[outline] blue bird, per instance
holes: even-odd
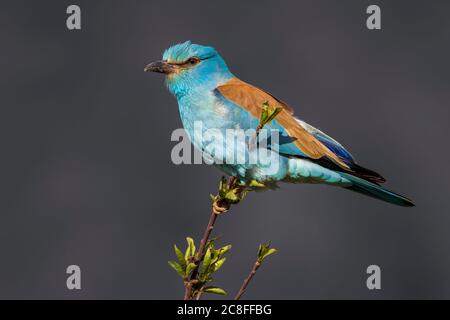
[[[165,74],[168,89],[176,97],[183,126],[191,141],[197,149],[210,156],[219,168],[227,174],[235,177],[242,183],[255,189],[276,187],[278,182],[301,183],[319,183],[341,187],[394,204],[407,207],[415,205],[410,199],[379,186],[386,181],[381,175],[357,164],[351,154],[337,141],[318,129],[295,117],[292,108],[269,93],[239,79],[232,74],[223,59],[214,48],[191,43],[188,41],[171,47],[164,52],[162,60],[148,64],[144,70]],[[229,161],[231,153],[243,153],[247,160],[252,151],[246,139],[246,145],[235,146],[216,139],[202,139],[198,136],[204,134],[206,130],[213,129],[225,134],[226,130],[233,129],[249,130],[257,128],[260,123],[264,104],[281,109],[274,119],[263,128],[279,134],[278,142],[272,142],[271,138],[266,136],[267,150],[277,153],[277,162],[276,169],[258,161]],[[201,130],[196,130],[196,122],[202,124]],[[223,147],[224,152],[216,152]],[[258,145],[262,141],[258,137]]]

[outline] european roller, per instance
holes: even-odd
[[[320,130],[295,117],[292,108],[286,103],[267,92],[241,80],[232,74],[224,60],[214,48],[187,42],[172,46],[165,51],[162,60],[148,64],[144,70],[165,74],[167,87],[177,100],[183,126],[191,141],[197,149],[211,156],[217,162],[216,166],[229,175],[237,178],[239,182],[257,189],[274,188],[279,182],[298,183],[317,183],[337,186],[394,204],[407,207],[415,205],[410,199],[380,186],[385,180],[380,174],[358,165],[351,154],[337,141]],[[245,130],[257,128],[261,120],[261,115],[264,111],[264,105],[281,109],[274,119],[263,127],[268,130],[279,134],[276,144],[271,136],[266,136],[267,149],[277,154],[276,170],[257,161],[230,161],[229,153],[238,152],[251,153],[251,145],[246,140],[246,145],[228,147],[228,143],[211,139],[198,139],[198,135],[209,129],[225,133],[226,129],[238,129]],[[201,130],[196,130],[196,123],[201,123]],[[223,147],[225,152],[216,152]]]

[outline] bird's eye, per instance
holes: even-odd
[[[200,59],[196,57],[192,57],[188,59],[187,63],[191,65],[194,65],[200,62]]]

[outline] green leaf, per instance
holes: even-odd
[[[258,258],[261,258],[265,252],[266,250],[266,246],[262,244],[260,244],[258,250]]]
[[[183,279],[185,276],[185,275],[184,271],[179,264],[175,261],[168,261],[169,266],[172,267]]]
[[[231,203],[236,203],[240,201],[240,199],[235,190],[231,190],[225,194],[225,199]]]
[[[210,266],[211,262],[211,248],[208,248],[205,254],[203,261],[203,272],[204,270],[205,274]]]
[[[222,289],[218,287],[205,287],[203,290],[203,292],[213,293],[215,294],[226,295],[226,294],[225,290]]]
[[[272,254],[277,252],[277,250],[273,248],[270,248],[270,250],[269,248],[263,256],[262,259],[264,259],[268,256]]]
[[[185,257],[179,248],[175,245],[174,246],[174,250],[178,260],[179,264],[184,271],[186,268],[186,262]]]
[[[208,248],[212,248],[210,249],[214,250],[214,243],[222,237],[220,236],[216,236],[214,237],[209,240],[208,241],[206,247]]]
[[[278,107],[275,108],[275,109],[271,111],[266,121],[266,123],[268,123],[272,121],[282,110],[282,108]]]
[[[223,264],[226,260],[226,258],[225,257],[221,259],[214,263],[214,272],[216,272]]]
[[[224,246],[219,249],[218,249],[220,257],[221,256],[222,256],[229,251],[232,247],[232,245],[228,245]]]
[[[250,187],[262,188],[266,186],[265,185],[264,183],[261,183],[253,179],[248,183],[249,188]]]
[[[190,275],[196,267],[197,267],[195,263],[189,263],[186,268],[185,276],[188,277],[186,276],[190,276]]]
[[[268,115],[268,108],[269,106],[268,101],[265,101],[262,105],[262,109],[260,118],[260,122],[263,126],[267,121]]]
[[[210,275],[206,275],[202,273],[199,277],[198,279],[200,284],[201,283],[203,285],[205,284],[213,281],[213,279]]]
[[[196,251],[194,240],[192,238],[188,237],[187,236],[186,240],[188,244],[188,246],[185,254],[185,258],[186,260],[195,255],[195,249]]]
[[[225,177],[223,175],[222,177],[219,184],[219,192],[221,192],[226,191],[227,187],[227,181]]]
[[[267,245],[261,244],[260,244],[258,252],[258,260],[261,262],[268,256],[276,252],[277,250],[273,248],[270,248],[270,244],[265,244]]]

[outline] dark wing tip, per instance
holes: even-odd
[[[377,184],[386,182],[386,179],[378,173],[374,171],[361,166],[355,163],[351,163],[353,164],[350,164],[350,167],[354,173],[353,174],[359,177],[372,182],[377,183]]]

